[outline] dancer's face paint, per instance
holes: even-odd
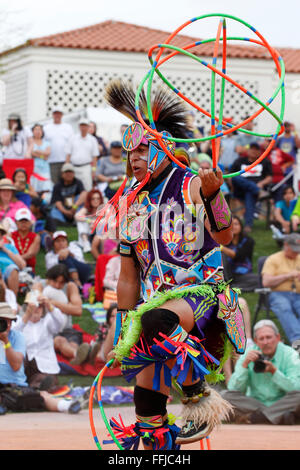
[[[147,162],[148,160],[148,153],[149,149],[147,145],[141,144],[140,145],[129,153],[129,160],[133,175],[139,182],[143,180],[145,177],[147,172],[148,166]]]

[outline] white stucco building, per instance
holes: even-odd
[[[2,78],[1,96],[5,95],[5,101],[1,106],[1,128],[5,127],[7,115],[12,111],[21,114],[23,122],[28,125],[49,119],[54,105],[60,105],[70,117],[88,111],[88,115],[96,120],[102,129],[100,133],[109,139],[114,137],[120,123],[127,120],[111,112],[95,112],[95,108],[104,107],[103,91],[107,83],[114,77],[127,78],[138,84],[151,67],[147,57],[149,48],[154,44],[163,43],[170,33],[120,22],[108,21],[96,25],[46,37],[29,40],[24,44],[1,54],[0,58],[3,72]],[[242,44],[228,46],[227,74],[265,103],[272,95],[278,83],[278,77],[274,64],[265,48]],[[209,112],[211,99],[210,94],[211,73],[208,68],[185,56],[179,54],[162,66],[161,70],[169,81],[184,94]],[[300,50],[292,49],[280,49],[286,68],[285,88],[286,92],[285,118],[295,123],[297,129],[300,130],[299,104],[300,100]],[[227,82],[224,115],[239,123],[245,116],[256,111],[260,107],[250,98]],[[258,132],[271,133],[276,130],[276,121],[265,112],[257,119],[256,128]],[[207,62],[211,63],[212,45],[205,45],[196,49]],[[173,43],[181,47],[198,39],[180,35]],[[210,122],[207,117],[197,113],[197,122],[209,129]],[[278,113],[280,106],[280,95],[271,106]],[[221,89],[219,77],[217,83],[217,90]],[[109,130],[114,121],[115,126],[113,131]],[[216,65],[221,68],[221,58]],[[218,104],[219,92],[216,95]]]

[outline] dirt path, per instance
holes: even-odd
[[[88,410],[83,410],[77,415],[70,415],[62,413],[52,413],[48,412],[38,413],[17,413],[0,416],[0,450],[98,450],[93,439],[89,421]],[[211,450],[300,450],[300,426],[236,425],[225,424],[211,434]],[[98,437],[103,449],[116,450],[116,445],[102,446],[102,440],[107,438],[107,433],[99,409],[94,409],[94,422]],[[123,407],[120,412],[126,425],[134,421],[133,407]],[[105,408],[105,412],[108,419],[112,416],[118,417],[118,409]],[[182,450],[196,450],[200,449],[199,443],[182,446]],[[179,415],[180,405],[170,405],[169,412]]]

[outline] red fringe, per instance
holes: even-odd
[[[129,207],[132,205],[141,189],[148,183],[152,174],[150,171],[148,171],[143,181],[139,184],[135,190],[131,192],[122,200],[120,205],[120,199],[122,195],[125,188],[127,181],[127,177],[124,181],[119,189],[110,201],[103,207],[99,213],[95,222],[92,229],[92,234],[100,222],[103,226],[103,230],[106,231],[107,229],[109,219],[113,214],[116,222],[116,230],[119,226],[120,213],[122,217],[126,215]]]
[[[95,221],[92,229],[92,233],[94,232],[97,226],[103,217],[105,216],[103,223],[105,223],[105,228],[107,227],[107,223],[113,207],[116,212],[117,205],[121,196],[122,196],[128,180],[127,176],[118,190],[112,198],[105,205],[99,212]]]

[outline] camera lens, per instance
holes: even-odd
[[[254,366],[253,368],[254,372],[258,373],[262,373],[266,369],[266,365],[264,361],[264,357],[262,355],[254,362]]]
[[[0,318],[0,333],[1,333],[7,330],[7,325],[8,327],[6,319],[2,318]]]

